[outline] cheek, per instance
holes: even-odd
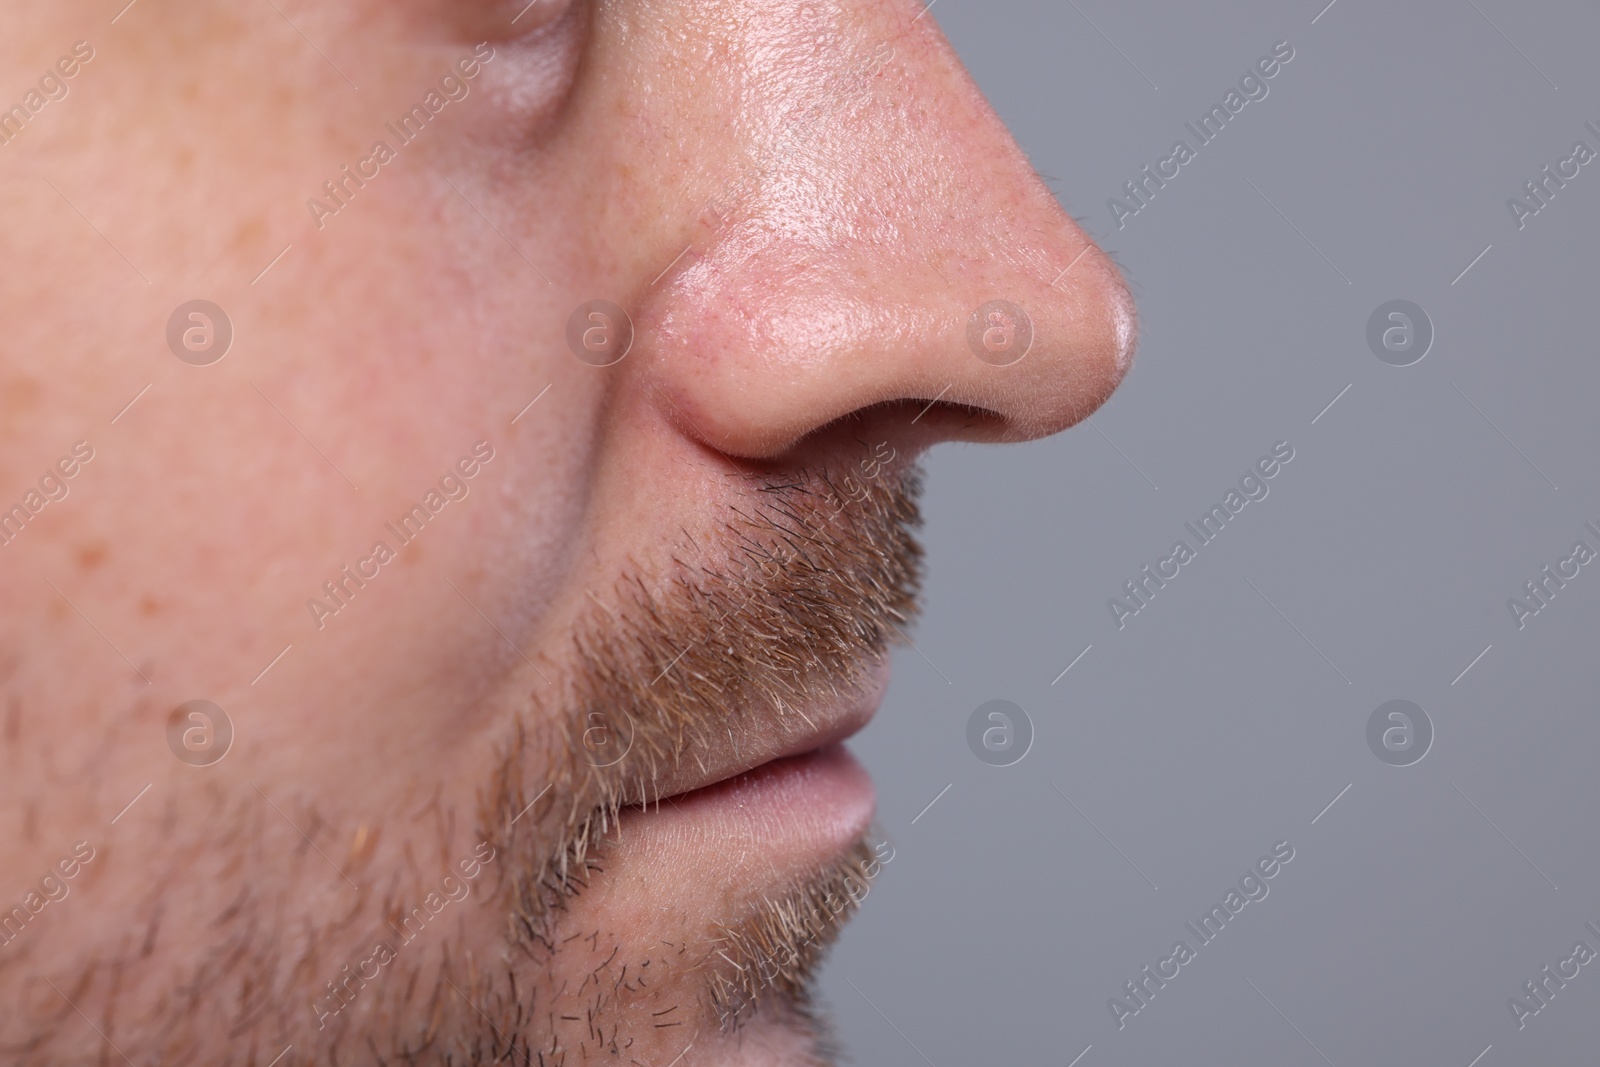
[[[286,646],[293,646],[256,687],[289,710],[276,725],[305,757],[303,772],[333,785],[322,795],[335,808],[393,784],[348,773],[350,766],[413,766],[420,748],[447,761],[501,721],[487,697],[521,659],[445,579],[449,579],[530,657],[536,650],[531,634],[583,555],[585,510],[599,470],[600,414],[610,382],[565,351],[560,327],[571,308],[530,301],[527,266],[471,211],[444,212],[444,223],[406,209],[408,190],[391,203],[376,186],[351,204],[345,233],[301,261],[288,256],[268,276],[283,292],[322,294],[281,309],[269,294],[239,296],[226,307],[244,341],[284,356],[273,369],[231,384],[216,374],[176,381],[163,403],[192,417],[135,419],[154,389],[116,427],[128,440],[123,460],[102,493],[72,492],[74,540],[109,545],[108,571],[142,576],[124,604],[102,604],[117,627],[138,631],[152,648],[211,649],[210,673],[251,683]],[[409,546],[388,530],[480,439],[493,445],[494,456]],[[306,606],[347,566],[355,570],[380,539],[397,553],[394,562],[362,569],[365,582],[319,630]],[[440,258],[416,249],[474,247],[469,258],[492,265],[470,276],[439,270]],[[207,620],[236,619],[235,640],[219,641]],[[12,618],[53,617],[44,599],[29,603]],[[471,373],[462,373],[463,338],[472,338]],[[548,385],[551,391],[515,423],[511,420]],[[542,336],[556,341],[530,353],[527,338]],[[198,506],[212,507],[210,523],[192,522]],[[43,437],[39,449],[58,453],[63,443]],[[74,641],[50,639],[44,646],[73,649]],[[463,558],[489,563],[462,571]],[[104,699],[80,692],[83,705]]]

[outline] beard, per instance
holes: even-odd
[[[144,921],[120,945],[102,946],[70,976],[44,983],[50,961],[26,954],[0,961],[0,977],[22,969],[24,1008],[0,1024],[0,1052],[34,1063],[135,1062],[266,1064],[293,1049],[291,1064],[576,1064],[601,1056],[665,1063],[646,1051],[681,1030],[683,1049],[733,1038],[755,1018],[803,1038],[783,1045],[777,1057],[827,1063],[833,1048],[810,995],[816,967],[884,861],[882,847],[865,838],[839,856],[787,874],[777,890],[719,903],[688,928],[652,944],[602,900],[610,869],[629,863],[630,826],[644,826],[681,792],[674,782],[715,780],[717,766],[752,765],[751,748],[804,743],[816,732],[806,707],[859,691],[914,616],[921,569],[917,471],[881,472],[864,482],[814,468],[778,478],[745,474],[729,511],[659,554],[631,560],[610,589],[589,593],[566,648],[540,656],[554,683],[531,694],[507,726],[471,815],[436,799],[426,814],[446,876],[414,857],[410,838],[387,875],[351,868],[360,898],[337,919],[310,920],[305,903],[257,887],[248,872],[273,869],[262,846],[276,818],[253,789],[212,797],[219,832],[172,849],[170,868],[207,870],[236,893],[225,907],[187,919],[209,933],[204,951],[165,948],[163,933],[173,922],[163,885],[130,911]],[[326,824],[315,818],[292,864],[314,870]],[[648,1011],[640,990],[675,989],[672,1007]]]
[[[572,637],[576,669],[557,698],[541,698],[506,743],[480,819],[500,848],[512,857],[507,936],[525,955],[559,971],[563,918],[591,882],[603,875],[626,809],[661,803],[674,776],[706,770],[712,753],[737,758],[745,730],[803,739],[816,728],[805,707],[859,690],[915,615],[921,576],[919,473],[913,469],[865,484],[813,470],[778,481],[751,475],[748,507],[735,508],[709,538],[689,536],[649,583],[644,566],[632,568],[604,600],[599,597]],[[813,1060],[831,1060],[831,1041],[810,997],[817,967],[881,867],[883,845],[870,833],[840,857],[792,879],[786,891],[751,902],[711,928],[678,967],[700,972],[701,1009],[724,1035],[732,1032],[764,1006],[811,1031]],[[583,1052],[618,1050],[616,1035],[580,1044]],[[555,769],[536,780],[527,776],[529,766]],[[553,724],[537,732],[528,723]]]

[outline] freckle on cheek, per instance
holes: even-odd
[[[99,568],[105,561],[108,551],[105,545],[98,543],[93,543],[78,547],[76,554],[76,561],[79,569],[87,572]]]

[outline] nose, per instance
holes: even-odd
[[[631,187],[636,233],[651,233],[654,260],[637,263],[633,294],[638,357],[630,373],[643,376],[674,420],[724,454],[757,459],[776,457],[835,420],[885,405],[919,409],[944,438],[1023,440],[1056,432],[1090,415],[1118,385],[1131,360],[1136,328],[1131,298],[1114,264],[1058,206],[919,4],[874,0],[826,3],[707,0],[685,3],[681,32],[652,39],[648,28],[630,27],[637,72],[623,82],[646,99],[634,105],[630,145],[652,164]]]

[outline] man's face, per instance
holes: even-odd
[[[636,1063],[815,1062],[829,1053],[805,1000],[810,969],[891,849],[871,831],[871,783],[837,744],[870,717],[886,686],[885,653],[910,627],[919,575],[915,459],[935,441],[1024,441],[1086,418],[1118,383],[1133,349],[1132,309],[1114,268],[1061,211],[973,87],[922,6],[909,0],[535,0],[135,0],[15,4],[0,44],[0,182],[7,203],[0,308],[0,755],[0,1043],[7,1063]]]

